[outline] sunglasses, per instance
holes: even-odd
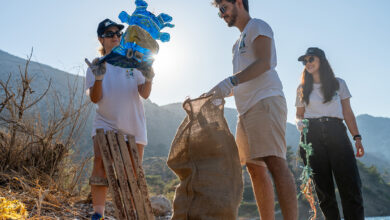
[[[106,38],[112,38],[116,35],[119,39],[121,37],[123,33],[119,31],[114,32],[110,31],[107,31],[107,32],[101,35],[101,37]]]
[[[222,18],[226,11],[227,7],[226,5],[219,7],[219,10],[218,15],[221,19]]]
[[[306,65],[308,63],[312,63],[314,60],[314,56],[310,56],[309,59],[306,59],[306,58],[302,61],[303,65]]]

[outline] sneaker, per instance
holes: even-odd
[[[91,220],[104,220],[104,218],[101,214],[97,213],[94,213],[91,218]]]

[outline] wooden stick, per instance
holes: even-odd
[[[137,212],[137,216],[140,220],[144,219],[148,219],[144,207],[144,199],[142,194],[138,186],[137,180],[135,172],[133,168],[133,164],[131,160],[130,153],[126,143],[124,139],[124,135],[120,133],[117,136],[125,168],[127,177],[128,177],[129,182],[132,194],[133,201]]]
[[[119,189],[121,193],[123,199],[124,211],[126,212],[128,220],[136,219],[136,218],[131,199],[131,192],[125,170],[124,163],[122,159],[122,155],[115,133],[112,131],[107,131],[107,137],[110,149],[112,154],[114,165],[114,166],[119,184]]]
[[[97,133],[96,137],[98,138],[97,143],[100,149],[102,156],[104,164],[105,171],[108,179],[110,192],[113,197],[113,202],[116,208],[115,210],[117,219],[127,219],[126,213],[124,210],[122,199],[119,188],[116,178],[114,170],[114,168],[112,165],[112,161],[111,153],[110,153],[105,134],[103,129],[98,129],[96,135]]]
[[[144,207],[147,219],[148,220],[154,220],[155,218],[153,214],[148,192],[147,187],[147,185],[142,166],[138,157],[138,151],[134,136],[128,136],[128,140],[130,148],[130,155],[134,161],[134,165],[135,171],[137,175],[137,182],[140,190],[142,194],[143,198]]]

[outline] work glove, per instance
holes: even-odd
[[[86,63],[90,68],[94,76],[95,76],[95,80],[103,80],[104,76],[106,72],[106,67],[105,62],[99,64],[99,58],[95,58],[92,62],[92,64],[86,57],[85,61]]]
[[[145,78],[147,82],[151,82],[153,79],[155,75],[153,68],[145,62],[141,62],[140,66],[137,69],[141,71],[141,72]]]
[[[234,86],[232,83],[231,77],[229,77],[223,80],[210,90],[207,94],[208,95],[213,95],[213,99],[222,99],[231,95],[232,94],[232,90]]]

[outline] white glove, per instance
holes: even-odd
[[[87,65],[91,68],[91,70],[95,77],[95,80],[103,80],[104,76],[106,72],[106,69],[105,62],[100,64],[97,64],[99,60],[99,58],[95,58],[92,62],[92,64],[86,57],[85,61]]]
[[[208,95],[213,95],[213,99],[222,99],[229,96],[232,92],[232,90],[234,86],[231,81],[230,77],[227,78],[223,80],[210,90],[207,94]]]
[[[145,78],[147,80],[145,81],[151,82],[153,79],[155,75],[154,71],[152,67],[152,66],[144,64],[145,63],[141,63],[141,64],[138,68],[141,72]]]
[[[296,121],[296,126],[299,131],[302,132],[305,126],[304,122],[303,124],[303,119],[296,119],[295,123]]]

